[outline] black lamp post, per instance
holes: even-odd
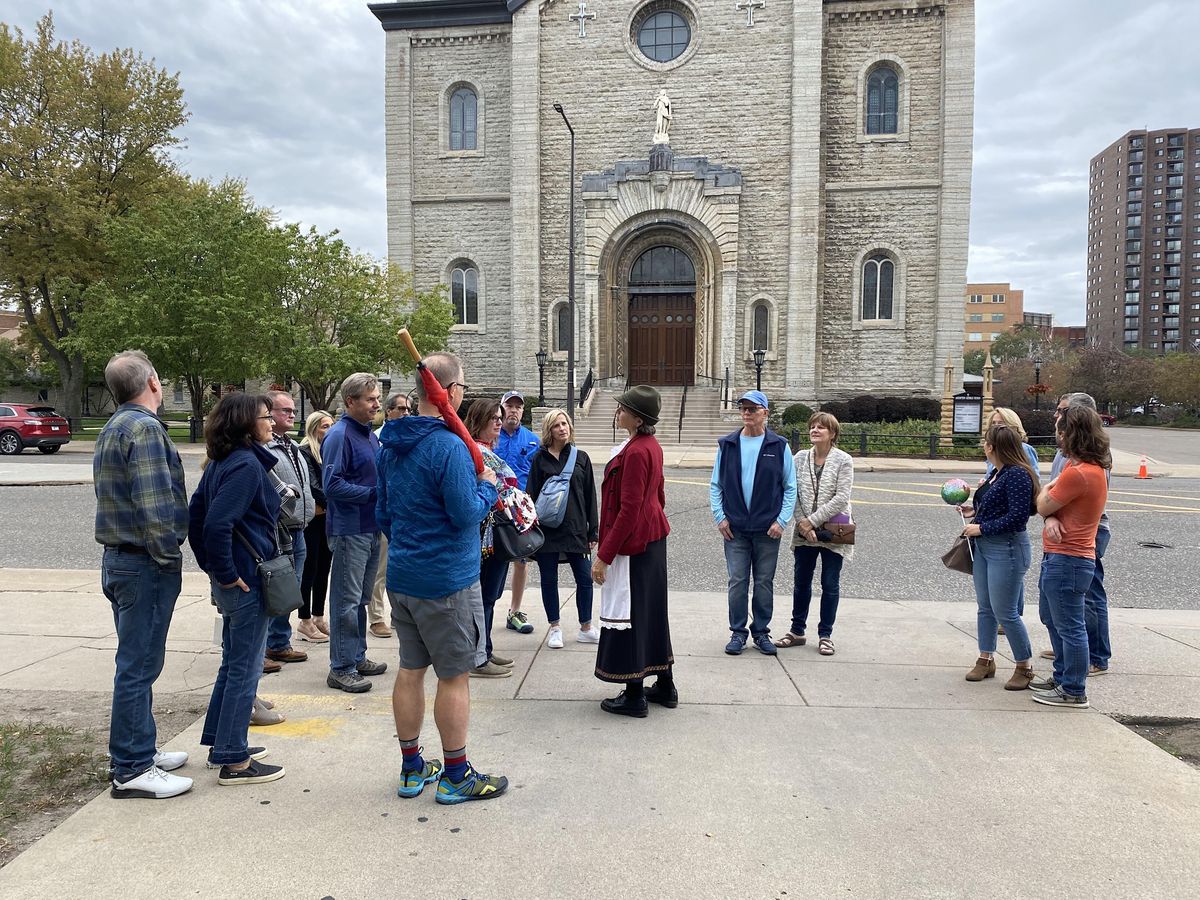
[[[568,282],[568,303],[570,327],[567,339],[567,414],[573,422],[575,391],[574,381],[575,375],[574,334],[575,330],[575,267],[574,254],[575,234],[574,201],[575,133],[561,103],[554,103],[553,108],[560,114],[570,134],[569,193]]]
[[[1042,359],[1038,357],[1034,359],[1035,373],[1035,410],[1040,410],[1041,380],[1040,376],[1042,364]]]
[[[534,355],[539,369],[539,406],[544,406],[544,370],[548,355],[546,350],[542,348]]]
[[[765,360],[766,351],[760,348],[755,350],[753,354],[754,362],[756,369],[756,390],[761,391],[761,378],[762,370]]]

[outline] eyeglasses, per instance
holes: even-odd
[[[741,413],[745,413],[749,412],[752,413],[757,413],[764,408],[759,405],[746,404],[739,407]]]
[[[495,423],[503,423],[504,420],[502,416],[493,416],[491,421]]]
[[[463,392],[465,393],[469,391],[469,385],[459,382],[452,382],[444,387],[448,391],[456,385],[462,388]]]
[[[407,416],[410,412],[410,408],[407,406],[401,406],[397,405],[390,408],[390,411],[394,412],[398,411]]]
[[[294,417],[296,414],[296,409],[292,408],[285,409],[283,408],[276,410],[286,416],[290,416]]]
[[[273,421],[273,415],[268,414],[256,417],[258,420],[265,421]]]

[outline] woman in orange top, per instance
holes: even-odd
[[[1031,683],[1035,703],[1068,708],[1088,708],[1085,686],[1089,661],[1089,648],[1084,613],[1084,600],[1095,570],[1095,535],[1107,498],[1107,470],[1111,468],[1109,441],[1097,411],[1081,406],[1069,406],[1057,421],[1061,450],[1069,459],[1061,474],[1042,488],[1037,499],[1037,512],[1044,517],[1055,516],[1061,524],[1061,537],[1056,542],[1043,532],[1043,559],[1039,583],[1041,621],[1046,625],[1055,655],[1053,677]]]

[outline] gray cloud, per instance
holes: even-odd
[[[1130,128],[1199,127],[1200,67],[1186,37],[1200,33],[1200,4],[1182,0],[977,0],[974,172],[969,279],[975,281],[1009,281],[1024,290],[1028,309],[1053,312],[1061,324],[1082,324],[1084,316],[1088,160]],[[380,257],[386,253],[383,101],[383,33],[362,0],[295,0],[289,3],[229,0],[60,0],[53,5],[59,38],[78,39],[97,50],[130,46],[180,76],[192,115],[178,159],[194,177],[243,177],[256,201],[277,210],[283,219],[338,230],[352,246]],[[0,17],[30,34],[46,6],[27,0],[9,1]]]

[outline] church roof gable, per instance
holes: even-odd
[[[381,2],[368,4],[368,8],[377,18],[385,31],[407,29],[417,29],[469,25],[485,25],[512,22],[512,12],[522,5],[526,0],[398,0],[398,2]]]

